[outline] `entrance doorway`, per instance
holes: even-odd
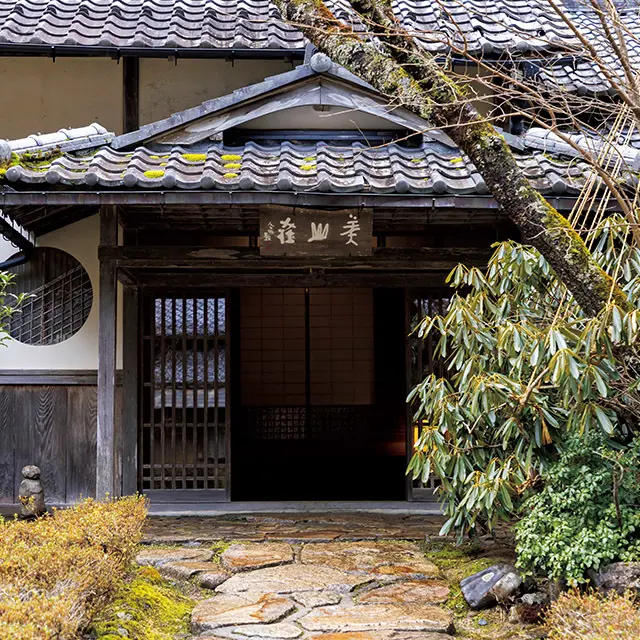
[[[232,456],[231,499],[245,501],[292,500],[405,500],[406,433],[405,314],[403,290],[342,287],[293,288],[245,288],[238,292],[236,339],[232,341]]]

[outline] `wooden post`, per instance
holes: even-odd
[[[138,351],[139,301],[138,288],[133,286],[125,286],[123,292],[123,383],[122,444],[123,448],[122,461],[122,495],[134,494],[137,490],[137,449],[138,427],[138,394],[139,390],[138,369]]]
[[[115,425],[116,323],[117,301],[116,270],[114,262],[110,260],[101,260],[100,267],[98,367],[98,401],[97,432],[96,499],[104,499],[106,493],[113,495],[115,491]],[[117,208],[113,206],[103,206],[100,211],[100,246],[112,247],[117,245],[118,235],[118,225]]]
[[[125,56],[123,59],[123,133],[135,131],[139,128],[139,59],[136,57]]]

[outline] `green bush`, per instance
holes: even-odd
[[[518,566],[532,573],[566,581],[570,586],[586,582],[588,569],[597,570],[610,562],[634,560],[640,555],[640,437],[625,447],[610,442],[599,432],[580,437],[572,437],[557,462],[553,463],[543,475],[544,487],[541,492],[528,498],[523,505],[524,518],[518,523],[516,531]]]

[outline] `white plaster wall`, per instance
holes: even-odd
[[[332,106],[323,111],[317,111],[312,107],[306,106],[287,109],[251,120],[238,128],[244,128],[266,130],[273,129],[292,130],[290,129],[337,130],[342,129],[347,130],[366,129],[373,130],[393,130],[400,129],[400,126],[380,117],[348,108]]]
[[[0,370],[7,369],[77,370],[98,369],[98,318],[99,272],[98,250],[99,238],[99,217],[95,215],[56,231],[38,238],[37,246],[58,248],[74,256],[85,268],[91,280],[93,291],[93,300],[92,307],[86,322],[76,334],[63,342],[48,346],[38,346],[26,345],[10,338],[0,347]],[[6,260],[18,250],[0,236],[0,260]],[[118,316],[118,338],[122,336],[122,291],[119,285]],[[117,367],[122,367],[122,348],[119,340],[117,352]]]

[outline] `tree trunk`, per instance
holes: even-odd
[[[471,105],[461,88],[445,73],[431,56],[419,50],[413,41],[394,21],[382,0],[353,0],[365,18],[383,26],[379,34],[382,45],[375,45],[339,22],[320,0],[274,0],[282,14],[288,21],[302,30],[304,34],[318,49],[392,99],[394,104],[400,104],[446,132],[474,164],[498,204],[521,231],[526,242],[536,247],[551,265],[586,314],[593,316],[612,300],[627,311],[634,308],[624,293],[597,264],[582,239],[566,219],[533,188],[519,167],[509,147],[492,125],[485,121]]]

